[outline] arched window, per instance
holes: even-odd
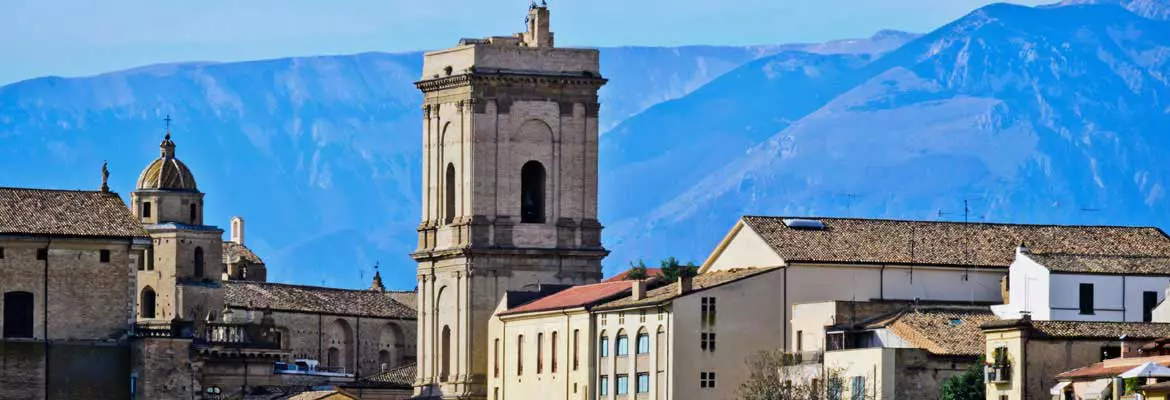
[[[190,213],[189,211],[190,223],[193,225],[197,223],[197,206],[195,203],[191,203],[193,204],[190,204]]]
[[[650,337],[648,333],[644,327],[637,333],[636,339],[636,354],[641,355],[649,354],[650,350]]]
[[[537,334],[537,350],[536,348],[537,356],[536,373],[541,374],[543,371],[543,363],[544,359],[543,350],[543,332]]]
[[[444,195],[445,197],[445,207],[444,224],[451,224],[454,220],[456,205],[456,184],[455,167],[449,163],[446,170],[445,179]]]
[[[149,286],[143,289],[140,302],[140,316],[143,318],[156,318],[156,292]]]
[[[441,360],[440,381],[446,381],[450,372],[451,354],[450,355],[451,346],[450,329],[448,326],[444,326],[442,330],[441,343]]]
[[[628,336],[624,330],[619,330],[616,339],[616,355],[620,357],[621,356],[627,356],[629,353],[629,345]]]
[[[545,168],[537,161],[529,161],[523,165],[521,172],[521,223],[545,223]]]
[[[603,331],[600,336],[598,347],[599,357],[608,357],[610,349],[609,339],[605,332]]]
[[[4,306],[3,311],[4,324],[3,333],[3,338],[33,338],[34,326],[34,298],[32,293],[21,291],[6,292],[3,297]]]
[[[523,357],[524,339],[524,335],[518,335],[517,340],[517,376],[523,375]]]
[[[551,363],[550,370],[552,373],[556,373],[558,368],[558,359],[557,355],[558,341],[558,336],[556,331],[551,333],[550,349],[551,353],[550,355]]]
[[[204,255],[202,247],[196,247],[194,251],[194,276],[197,278],[203,278],[204,274]]]

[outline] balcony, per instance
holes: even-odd
[[[787,352],[783,354],[784,359],[783,361],[785,365],[819,364],[824,362],[824,353],[821,351],[802,351],[800,352]]]
[[[236,348],[271,349],[280,349],[280,337],[279,333],[255,324],[207,323],[201,337],[196,339],[196,343],[212,346]]]

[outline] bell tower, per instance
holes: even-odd
[[[526,33],[482,39],[462,39],[456,47],[425,54],[422,79],[415,84],[423,94],[423,195],[418,247],[412,256],[418,263],[418,345],[420,355],[415,393],[426,398],[486,399],[488,363],[488,319],[507,290],[533,289],[539,284],[592,284],[601,278],[601,261],[608,253],[601,244],[601,225],[597,219],[598,90],[607,82],[600,74],[598,50],[554,48],[547,7],[534,5],[529,8]]]

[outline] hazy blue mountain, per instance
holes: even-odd
[[[158,154],[165,114],[173,117],[178,156],[192,168],[207,199],[208,223],[224,226],[233,214],[247,218],[249,245],[268,260],[273,279],[315,284],[358,286],[367,284],[375,261],[390,269],[388,283],[397,287],[412,288],[414,266],[406,255],[415,246],[418,206],[421,97],[412,84],[421,74],[421,53],[394,54],[370,53],[346,56],[308,57],[236,63],[184,63],[152,66],[84,78],[39,78],[0,87],[0,170],[0,185],[71,188],[97,188],[101,161],[110,160],[112,186],[127,198],[141,169]],[[763,47],[604,48],[604,74],[612,80],[602,93],[604,123],[610,125],[655,103],[684,95],[734,67],[776,49]]]
[[[718,147],[718,154],[740,152],[720,168],[700,162],[706,173],[698,182],[649,211],[610,221],[615,264],[637,256],[653,259],[667,254],[701,260],[740,214],[799,215],[848,215],[874,217],[939,218],[962,221],[967,200],[969,220],[1167,225],[1170,207],[1165,188],[1170,169],[1162,160],[1170,147],[1170,83],[1170,23],[1142,18],[1116,6],[1079,6],[1032,8],[1000,4],[985,7],[850,72],[839,69],[817,87],[848,87],[839,94],[805,90],[762,93],[754,87],[772,73],[757,61],[729,73],[707,86],[736,88],[734,92],[711,95],[705,87],[672,103],[695,104],[735,98],[738,112],[717,115],[720,121],[741,121],[742,125],[723,125],[724,131],[667,128],[658,134],[710,146],[726,136],[734,148]],[[647,182],[672,180],[692,166],[694,154],[676,158],[666,152],[654,162],[679,168],[643,177]],[[686,118],[667,109],[668,102],[622,124],[629,125],[642,118],[657,120],[660,126],[676,128]],[[788,105],[763,116],[753,103],[777,104],[781,98],[812,110],[794,117]],[[651,153],[652,147],[634,142],[626,154]],[[792,122],[773,122],[769,132],[756,132],[756,127],[789,117]],[[742,148],[743,137],[763,138],[759,144]],[[635,195],[660,190],[658,184]]]
[[[1162,20],[1170,20],[1170,1],[1162,0],[1065,0],[1053,5],[1054,6],[1083,5],[1087,4],[1106,5],[1115,5],[1120,6],[1138,15],[1148,18]]]

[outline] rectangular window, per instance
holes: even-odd
[[[637,335],[637,349],[636,347],[637,354],[648,354],[650,348],[649,335],[645,333]]]
[[[103,249],[99,251],[99,261],[102,263],[108,263],[110,260],[110,251],[106,249]]]
[[[851,393],[851,400],[865,400],[866,388],[865,389],[866,383],[865,377],[857,376],[852,378]]]
[[[500,339],[494,339],[493,350],[493,371],[494,377],[499,377],[500,373],[500,367],[499,363],[500,357],[499,353],[500,349],[499,342],[500,344]]]
[[[143,203],[142,216],[143,218],[147,218],[151,217],[151,203],[149,202],[145,202]]]
[[[558,357],[557,359],[557,332],[553,331],[551,337],[550,346],[550,350],[551,366],[550,370],[553,374],[557,372]]]
[[[708,326],[713,327],[716,323],[716,297],[703,297],[701,300],[701,322],[702,326]]]
[[[36,252],[36,259],[39,260],[47,260],[48,249],[46,248],[38,248]]]
[[[639,311],[640,315],[639,316],[639,322],[641,323],[645,323],[646,321],[646,311],[647,310],[643,309]]]
[[[700,388],[715,388],[715,378],[716,372],[700,372]]]
[[[1090,315],[1094,314],[1094,301],[1093,297],[1094,293],[1094,288],[1092,283],[1081,283],[1079,286],[1079,296],[1080,314],[1085,315]]]
[[[602,336],[599,342],[599,355],[604,358],[609,356],[609,341],[608,337]]]
[[[537,356],[536,373],[543,373],[543,360],[544,356],[543,345],[543,333],[538,333],[537,338],[537,346],[536,350],[537,352]]]
[[[579,330],[574,330],[573,335],[573,347],[572,360],[573,366],[572,368],[575,372],[578,368],[579,364]]]
[[[607,323],[607,314],[601,314],[600,319],[600,324],[601,326],[605,326]]]
[[[1109,345],[1111,346],[1102,346],[1101,351],[1101,361],[1118,358],[1121,356],[1121,347],[1119,346]]]
[[[622,335],[617,337],[617,356],[628,356],[628,336]]]
[[[619,325],[625,323],[625,313],[623,312],[619,312],[618,315],[618,321]]]
[[[649,378],[649,374],[645,372],[637,373],[637,382],[636,393],[648,393],[650,385]]]
[[[795,351],[799,352],[804,350],[803,349],[803,331],[798,330],[796,334],[796,346]]]
[[[609,376],[603,375],[599,377],[598,390],[599,396],[604,396],[608,395],[609,391]]]
[[[1154,309],[1158,303],[1157,292],[1153,291],[1144,291],[1143,294],[1143,311],[1142,322],[1152,322],[1152,313]]]
[[[624,395],[628,394],[629,385],[628,384],[628,374],[619,374],[616,378],[616,385],[617,383],[616,392],[617,395]]]
[[[2,247],[0,247],[0,259],[3,259],[4,257],[4,248]]]
[[[715,351],[715,343],[716,333],[701,333],[701,350],[706,351]]]
[[[523,348],[524,344],[523,335],[519,335],[517,339],[517,375],[519,376],[523,374]]]

